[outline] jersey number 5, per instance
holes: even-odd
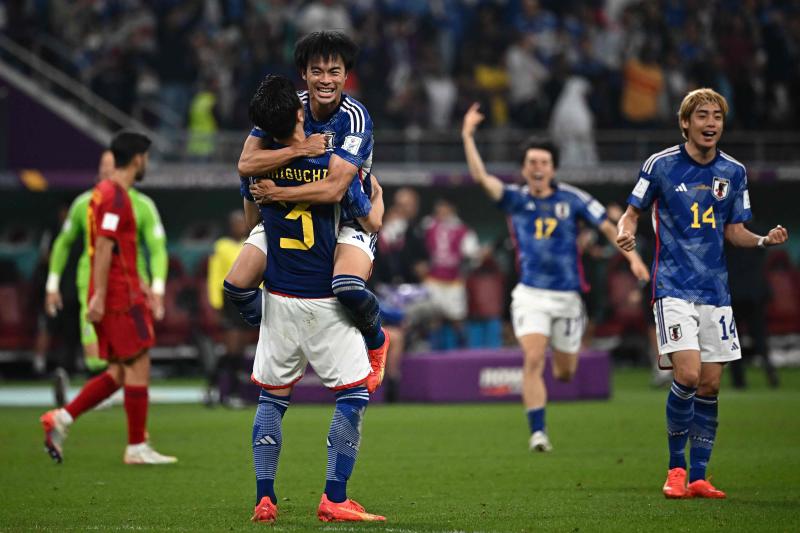
[[[535,237],[537,240],[544,239],[549,239],[558,225],[557,219],[550,217],[545,218],[537,218],[535,221]]]
[[[312,215],[308,210],[310,203],[299,203],[284,218],[288,220],[296,220],[300,218],[303,236],[303,240],[288,238],[280,238],[280,247],[286,249],[305,250],[309,250],[315,243]]]
[[[706,224],[710,224],[712,228],[716,229],[716,222],[714,213],[713,209],[713,205],[703,212],[701,220],[700,217],[700,209],[699,204],[696,202],[691,205],[691,210],[693,214],[693,222],[690,227],[696,229],[701,228],[701,221]]]

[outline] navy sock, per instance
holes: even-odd
[[[701,396],[697,395],[694,399],[694,416],[689,433],[690,445],[690,482],[706,478],[706,470],[714,444],[718,423],[718,402],[716,396]]]
[[[249,325],[254,326],[260,325],[262,313],[262,291],[258,288],[239,288],[225,280],[223,283],[224,294],[237,308],[241,316]]]
[[[366,288],[365,281],[358,276],[346,275],[336,275],[332,281],[332,290],[337,299],[347,310],[356,326],[363,335],[368,349],[373,350],[383,345],[385,338],[381,325],[380,307],[376,296]]]
[[[252,444],[254,464],[256,475],[256,487],[257,491],[256,504],[266,495],[277,505],[277,498],[274,491],[274,483],[282,442],[282,418],[290,404],[290,396],[284,397],[271,394],[262,389],[260,394],[258,407],[253,425]]]
[[[527,416],[531,435],[537,431],[545,431],[545,409],[543,406],[542,408],[530,409],[527,412]]]
[[[696,388],[692,388],[682,385],[676,381],[673,381],[666,403],[666,415],[669,451],[670,452],[669,469],[678,468],[686,468],[685,449],[688,438],[690,426],[694,417],[694,399]]]
[[[327,464],[325,493],[330,501],[338,503],[346,500],[346,485],[353,470],[357,456],[360,443],[362,422],[369,399],[369,395],[365,387],[356,387],[336,393],[336,406],[327,440],[327,451],[328,459]]]

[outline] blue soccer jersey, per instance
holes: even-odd
[[[497,206],[510,216],[510,223],[516,243],[522,284],[537,288],[564,291],[578,291],[582,289],[582,282],[577,251],[578,219],[582,219],[595,226],[599,226],[606,218],[605,208],[586,192],[563,183],[554,183],[555,192],[546,198],[536,198],[531,195],[527,186],[506,185]]]
[[[653,299],[669,296],[695,303],[719,306],[730,306],[730,299],[724,250],[724,228],[726,224],[741,223],[751,219],[746,172],[743,165],[720,150],[709,164],[699,164],[688,156],[684,145],[678,145],[651,156],[642,166],[637,183],[628,200],[629,204],[643,210],[653,207],[652,216],[656,240],[656,247],[652,271]]]
[[[342,201],[343,219],[347,221],[359,217],[367,216],[371,207],[369,200],[371,185],[368,175],[372,165],[373,135],[373,123],[365,107],[359,102],[344,93],[337,109],[328,120],[322,122],[314,120],[312,115],[307,91],[302,91],[297,93],[302,103],[305,115],[304,130],[307,136],[318,133],[325,135],[327,143],[327,153],[340,157],[360,169],[361,173],[355,176]],[[269,137],[268,133],[254,126],[250,134],[260,138]]]
[[[322,298],[333,297],[331,286],[333,271],[333,261],[340,221],[340,204],[320,204],[276,202],[260,206],[267,242],[267,267],[264,274],[265,288],[271,292],[303,298]],[[286,166],[268,173],[264,177],[274,180],[279,186],[294,186],[325,179],[328,173],[329,153],[317,158],[304,158],[295,160]],[[243,179],[241,192],[244,197],[253,201],[246,184],[258,178]]]

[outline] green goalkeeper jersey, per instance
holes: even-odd
[[[140,278],[157,292],[163,293],[168,269],[168,258],[165,232],[155,205],[151,198],[131,187],[128,192],[132,205],[137,227],[137,268]],[[89,286],[90,266],[86,243],[88,239],[87,216],[88,206],[92,193],[92,189],[79,195],[70,206],[68,214],[60,232],[53,243],[49,265],[48,290],[56,289],[58,282],[66,264],[72,244],[79,235],[83,235],[84,247],[77,266],[76,281],[79,292],[82,298]],[[147,251],[147,257],[142,248],[143,244]],[[148,258],[150,268],[148,272]]]

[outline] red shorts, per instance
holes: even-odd
[[[155,341],[152,317],[149,308],[143,303],[137,303],[127,311],[108,311],[100,322],[95,324],[95,328],[98,338],[99,354],[102,359],[113,360],[127,359],[140,354],[144,350],[153,346]]]

